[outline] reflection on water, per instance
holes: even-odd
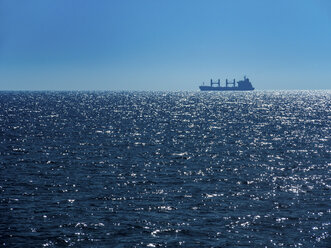
[[[326,246],[330,241],[330,91],[264,91],[258,92],[214,92],[210,93],[192,92],[171,93],[163,92],[150,93],[138,92],[0,92],[0,128],[1,133],[0,154],[0,243],[9,247],[35,246],[122,247],[170,247],[174,246],[197,247],[235,247],[242,246],[261,247],[268,246],[303,247]]]

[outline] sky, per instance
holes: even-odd
[[[245,75],[249,77],[254,87],[259,90],[330,89],[331,83],[331,1],[325,0],[126,0],[0,0],[0,90],[82,90],[195,91],[201,83],[214,79],[241,79]]]

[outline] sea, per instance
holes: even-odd
[[[331,219],[330,133],[331,111],[331,90],[319,91],[196,92],[109,92],[0,91],[0,246],[5,247],[247,247],[331,247],[330,229]]]

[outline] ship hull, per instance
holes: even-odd
[[[205,86],[201,86],[199,87],[201,91],[252,91],[255,89],[253,88],[248,88],[232,87],[217,87]]]

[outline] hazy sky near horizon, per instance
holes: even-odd
[[[239,79],[246,75],[250,78],[256,89],[330,89],[331,83],[331,1],[325,0],[138,0],[0,0],[0,90],[197,90],[202,81],[220,78]]]

